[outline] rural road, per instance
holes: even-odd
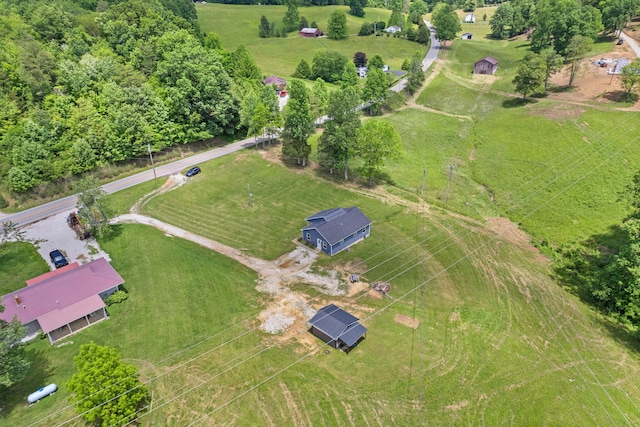
[[[640,47],[634,38],[630,37],[623,32],[620,34],[620,38],[622,38],[631,48],[635,53],[637,57],[640,57]]]
[[[222,147],[213,149],[199,154],[156,167],[155,172],[158,177],[169,176],[180,172],[190,166],[236,152],[248,147],[254,147],[256,143],[255,138],[251,137]],[[53,215],[74,209],[78,197],[72,195],[14,214],[4,214],[0,212],[0,222],[11,221],[19,226],[24,226],[41,220]],[[155,179],[153,170],[148,170],[105,184],[102,189],[109,194]],[[424,22],[430,30],[431,43],[430,48],[422,63],[425,71],[430,67],[436,58],[441,44],[435,37],[435,30],[428,21]],[[396,92],[403,90],[406,85],[406,79],[403,79],[390,89]]]
[[[178,173],[190,166],[223,156],[243,149],[249,147],[254,147],[256,144],[255,138],[251,137],[219,148],[214,149],[189,157],[178,160],[155,168],[155,172],[158,177],[163,177]],[[24,226],[30,224],[59,213],[71,210],[75,207],[77,199],[75,195],[69,196],[17,213],[8,215],[4,215],[0,217],[1,222],[11,221],[20,226]],[[148,170],[111,182],[101,187],[108,194],[110,194],[154,179],[154,174],[153,170]]]

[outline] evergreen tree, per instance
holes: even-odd
[[[310,78],[312,74],[311,69],[307,61],[303,59],[302,59],[296,68],[292,77],[302,79],[308,79]]]
[[[0,390],[10,387],[15,383],[23,379],[30,368],[31,364],[25,352],[25,345],[22,341],[26,334],[26,329],[15,316],[12,321],[8,322],[0,319]],[[2,240],[0,242],[0,254],[4,245],[9,237],[17,233],[20,235],[20,231],[10,221],[2,224],[3,232]],[[0,305],[0,313],[4,311],[4,306]]]
[[[261,21],[259,27],[259,37],[264,38],[268,38],[272,36],[272,27],[265,15],[261,16]]]
[[[331,39],[339,40],[347,38],[347,19],[346,14],[343,10],[337,9],[332,11],[328,22],[327,33],[327,37]]]
[[[367,0],[348,0],[348,3],[350,7],[350,9],[349,13],[354,16],[359,17],[364,17],[365,15],[364,6],[365,8],[367,4]]]
[[[298,10],[297,0],[286,0],[285,3],[287,6],[287,10],[283,19],[283,24],[284,32],[288,32],[295,31],[298,27],[300,23],[300,18]]]

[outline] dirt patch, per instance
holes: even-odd
[[[413,329],[417,329],[420,323],[421,322],[417,319],[401,314],[396,314],[394,319],[395,321],[396,322],[409,327]]]
[[[548,105],[530,110],[530,114],[535,115],[540,115],[553,120],[565,120],[565,119],[577,117],[583,113],[585,109],[572,104],[548,104]]]
[[[529,247],[533,248],[530,243],[530,239],[527,234],[518,228],[518,226],[506,218],[498,217],[488,218],[487,221],[494,232],[498,234],[506,240],[520,247]]]
[[[562,71],[551,76],[549,82],[551,87],[548,93],[548,98],[566,101],[579,102],[592,102],[612,104],[620,100],[620,96],[623,92],[618,76],[608,74],[608,70],[614,67],[617,60],[622,59],[633,60],[636,56],[628,44],[616,45],[611,52],[589,58],[583,62],[583,69],[574,80],[574,87],[570,89],[566,87],[568,83],[567,67]],[[637,103],[630,109],[640,111],[640,103]],[[601,66],[602,62],[606,66]]]
[[[456,312],[452,312],[449,317],[449,321],[451,322],[455,322],[459,320],[460,318],[460,313]]]

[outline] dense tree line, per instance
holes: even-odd
[[[190,0],[65,1],[55,0],[51,2],[0,0],[0,64],[0,175],[12,191],[25,192],[41,184],[108,164],[146,155],[149,148],[156,151],[167,147],[235,132],[239,123],[240,94],[248,87],[259,88],[263,76],[244,45],[234,52],[225,52],[215,33],[203,38],[197,25],[195,10]]]

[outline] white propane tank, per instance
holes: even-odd
[[[41,388],[35,392],[31,393],[27,399],[29,404],[32,404],[49,395],[55,392],[57,388],[56,384],[50,384]]]

